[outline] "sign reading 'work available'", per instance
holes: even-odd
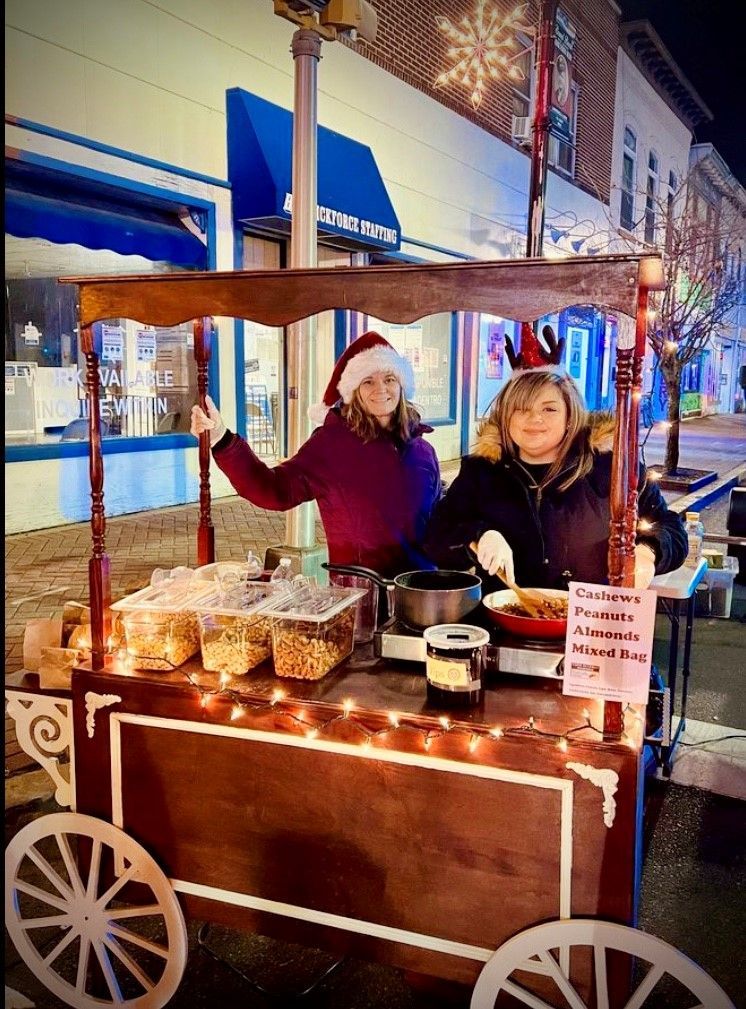
[[[573,582],[570,586],[563,691],[567,695],[640,704],[645,704],[648,698],[656,606],[655,591]]]

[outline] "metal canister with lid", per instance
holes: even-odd
[[[489,633],[485,629],[463,624],[438,624],[425,630],[427,699],[431,705],[444,708],[476,706],[480,703],[483,693],[483,676],[485,656],[485,647],[489,642]]]

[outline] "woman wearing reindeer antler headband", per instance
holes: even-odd
[[[474,566],[475,554],[485,594],[503,586],[496,576],[500,569],[519,586],[566,589],[569,581],[607,582],[613,419],[607,414],[588,414],[575,382],[561,368],[551,365],[516,371],[497,396],[489,415],[479,430],[475,451],[462,460],[460,472],[434,511],[425,544],[432,559],[446,568],[468,568]],[[635,585],[646,588],[654,575],[680,567],[687,554],[687,537],[680,517],[668,509],[658,487],[641,475],[638,498],[639,525],[635,553]]]

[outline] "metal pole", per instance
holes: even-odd
[[[550,126],[549,107],[552,70],[553,28],[555,0],[542,0],[540,8],[536,63],[536,96],[534,120],[532,130],[531,169],[530,177],[526,256],[532,258],[542,256],[544,226],[549,132]]]
[[[321,40],[316,32],[301,28],[293,34],[292,51],[294,62],[294,108],[292,162],[292,211],[290,261],[291,268],[317,267],[317,65],[320,58]],[[311,317],[290,325],[287,332],[288,452],[292,457],[312,432],[307,410],[313,401],[314,383],[314,349],[316,341],[316,317]],[[286,544],[291,547],[306,548],[315,546],[315,514],[313,502],[309,502],[289,511],[286,522]]]

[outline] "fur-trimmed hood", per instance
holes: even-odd
[[[589,414],[586,436],[591,450],[596,453],[611,452],[613,445],[613,437],[615,422],[612,414],[605,411],[598,411]],[[503,444],[497,425],[487,418],[478,429],[476,442],[471,455],[493,462],[499,461],[503,454]]]

